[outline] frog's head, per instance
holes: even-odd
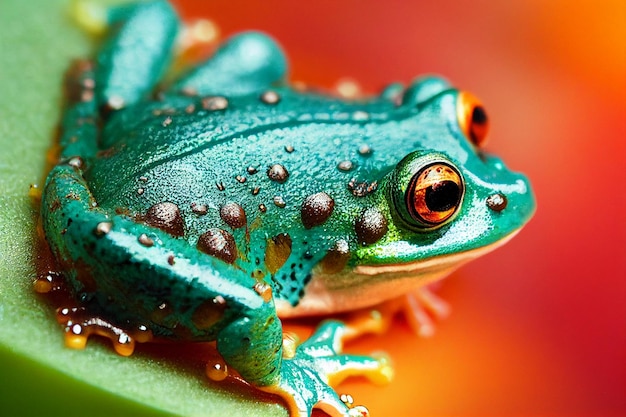
[[[314,275],[317,297],[336,309],[352,308],[382,301],[380,293],[389,298],[405,293],[411,289],[443,277],[462,264],[494,249],[512,238],[530,218],[535,210],[535,201],[528,181],[523,175],[508,170],[499,158],[484,153],[483,148],[488,128],[488,122],[484,108],[472,95],[451,88],[442,79],[430,78],[415,83],[404,94],[400,108],[419,108],[418,112],[409,118],[407,131],[415,130],[413,137],[403,137],[402,141],[411,141],[413,150],[393,165],[380,182],[380,187],[356,221],[355,226],[358,243],[356,249],[352,250],[346,268],[339,273],[327,274],[321,262]]]

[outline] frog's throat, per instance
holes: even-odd
[[[385,301],[404,295],[415,289],[441,279],[445,277],[462,265],[487,253],[505,244],[519,232],[521,228],[514,231],[498,241],[482,247],[462,252],[406,263],[382,265],[360,265],[348,271],[333,275],[325,275],[314,269],[311,280],[305,291],[304,295],[295,307],[286,302],[277,299],[276,306],[279,317],[292,317],[329,314],[374,306]]]

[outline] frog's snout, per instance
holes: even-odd
[[[483,154],[482,158],[491,173],[491,182],[494,184],[486,194],[485,199],[485,204],[492,212],[497,213],[508,211],[507,208],[515,210],[520,218],[526,220],[531,217],[535,209],[535,200],[530,182],[525,175],[508,170],[500,158],[490,155]]]

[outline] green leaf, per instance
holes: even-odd
[[[34,415],[91,416],[156,416],[179,415],[210,416],[228,413],[233,416],[286,415],[286,411],[278,404],[259,400],[251,392],[228,390],[208,381],[201,367],[191,368],[188,361],[178,365],[168,357],[147,349],[127,358],[118,356],[107,343],[89,342],[86,350],[78,351],[64,347],[61,327],[55,322],[53,309],[32,290],[38,256],[36,235],[37,209],[29,197],[29,184],[43,184],[46,154],[54,139],[61,110],[62,96],[61,79],[72,58],[88,57],[92,48],[90,38],[74,24],[68,14],[68,3],[58,0],[0,1],[0,180],[0,364],[2,375],[0,386],[0,403],[3,415],[22,416]]]

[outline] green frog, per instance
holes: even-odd
[[[477,99],[437,77],[418,78],[409,85],[392,84],[378,96],[350,100],[316,90],[298,88],[286,82],[287,61],[279,46],[264,33],[244,32],[226,40],[209,59],[173,76],[165,77],[176,54],[175,41],[181,26],[174,9],[164,0],[110,8],[105,15],[108,31],[94,60],[77,61],[68,72],[66,83],[67,106],[61,124],[59,161],[48,176],[42,198],[42,218],[46,239],[80,307],[61,310],[69,343],[81,348],[91,332],[109,336],[120,354],[131,354],[135,341],[158,339],[214,342],[225,364],[215,364],[208,375],[220,380],[224,366],[232,368],[251,385],[284,397],[293,416],[309,416],[315,406],[333,415],[367,415],[366,408],[341,399],[330,386],[349,374],[362,374],[378,380],[389,378],[390,368],[385,358],[341,354],[342,342],[368,327],[338,320],[325,320],[310,339],[298,345],[284,338],[280,317],[327,315],[369,308],[428,286],[461,265],[508,241],[532,216],[535,204],[528,181],[482,150],[488,130],[487,112]]]

